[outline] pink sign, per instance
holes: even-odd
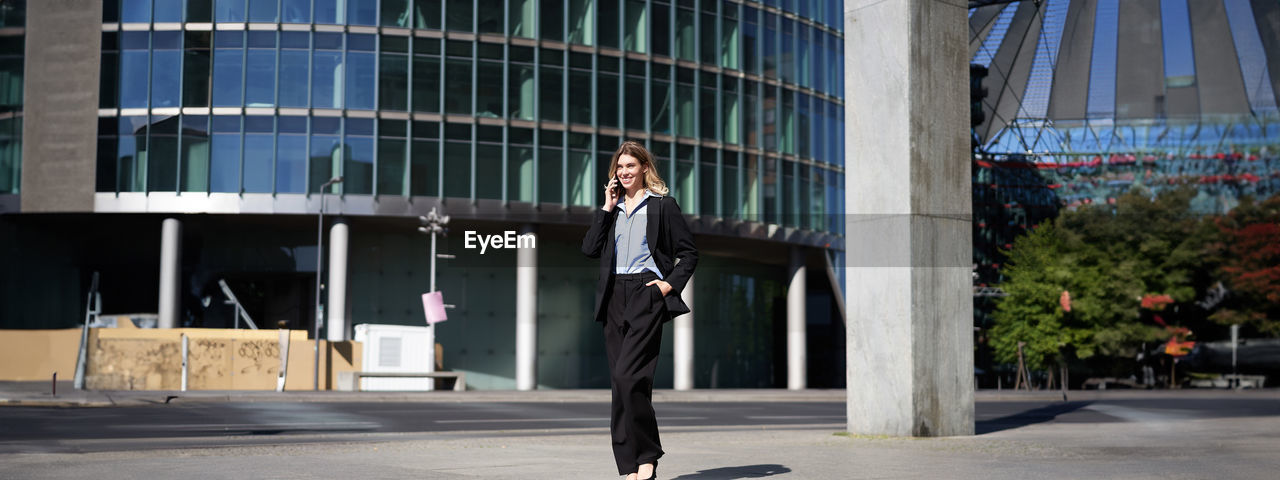
[[[436,291],[434,292],[426,293],[422,295],[422,299],[427,323],[431,325],[447,320],[447,318],[441,292]]]

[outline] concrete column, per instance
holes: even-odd
[[[847,0],[844,5],[845,56],[847,224],[847,427],[852,433],[924,436],[969,435],[974,433],[973,396],[970,163],[968,129],[966,4],[941,0]]]
[[[673,386],[675,390],[690,390],[694,388],[694,313],[692,312],[674,318],[673,342],[674,346],[673,357]],[[694,311],[694,284],[696,275],[690,277],[685,287],[681,293],[681,298],[690,309]]]
[[[807,387],[806,350],[806,256],[804,247],[792,246],[790,250],[789,267],[789,282],[787,290],[787,326],[786,330],[788,390],[801,390]]]
[[[176,328],[178,324],[180,308],[180,284],[181,232],[182,226],[180,220],[173,218],[165,218],[162,224],[162,229],[159,283],[158,328]]]
[[[348,340],[349,320],[347,314],[347,277],[349,234],[349,227],[345,219],[337,219],[330,228],[328,302],[326,310],[327,339],[332,342]]]
[[[519,248],[517,251],[516,324],[516,385],[518,390],[526,391],[537,389],[537,314],[538,310],[537,293],[537,282],[538,268],[536,248]],[[536,227],[530,223],[521,228],[520,235],[536,234]]]

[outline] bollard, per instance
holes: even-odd
[[[56,397],[57,377],[57,372],[55,371],[52,376],[52,396]]]

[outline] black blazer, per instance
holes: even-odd
[[[664,322],[676,316],[691,312],[689,307],[683,302],[680,294],[694,271],[698,258],[696,247],[686,221],[674,197],[668,195],[649,199],[647,206],[647,227],[646,231],[651,258],[672,289],[664,299],[669,315],[665,317]],[[615,219],[622,209],[616,207],[607,213],[602,207],[595,210],[591,225],[583,240],[582,251],[588,258],[600,258],[600,273],[597,288],[593,318],[598,322],[605,322],[605,307],[602,303],[607,290],[611,285],[615,269],[615,253],[613,245]]]

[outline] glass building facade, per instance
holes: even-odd
[[[659,168],[686,213],[714,218],[766,223],[839,234],[843,192],[843,86],[840,2],[805,0],[770,1],[554,0],[345,1],[341,0],[107,0],[104,9],[97,191],[138,192],[309,194],[332,175],[346,178],[333,192],[348,195],[460,198],[581,206],[595,205],[612,150],[624,139],[643,140],[660,160]]]
[[[15,194],[20,193],[22,154],[22,119],[24,88],[24,51],[25,1],[0,2],[0,194]]]

